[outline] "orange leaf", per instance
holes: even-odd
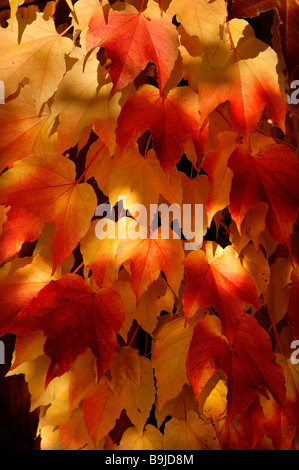
[[[224,329],[226,332],[229,323],[234,324],[236,320],[239,321],[240,317],[244,312],[245,303],[253,304],[258,308],[258,298],[256,288],[252,280],[249,275],[242,266],[239,260],[235,257],[235,253],[232,247],[228,246],[223,251],[219,246],[217,255],[211,254],[206,248],[207,254],[200,250],[195,251],[189,254],[184,261],[186,276],[187,278],[183,301],[186,320],[193,316],[198,309],[213,306],[217,311],[221,317],[224,324]]]
[[[273,144],[261,148],[256,154],[252,154],[249,148],[245,145],[239,145],[232,154],[227,164],[234,172],[231,189],[229,210],[240,232],[241,223],[247,211],[261,202],[267,203],[269,207],[266,218],[266,226],[275,240],[283,244],[290,250],[290,236],[293,231],[293,226],[296,221],[299,208],[299,167],[298,158],[285,144]]]
[[[151,132],[153,139],[153,147],[164,171],[167,173],[178,163],[185,150],[184,145],[190,136],[195,146],[198,159],[201,158],[206,137],[206,135],[200,131],[200,124],[198,102],[198,95],[187,86],[173,88],[168,94],[161,96],[158,89],[150,85],[145,85],[126,101],[119,116],[116,131],[116,141],[120,148],[121,153],[128,147],[132,147],[135,145],[137,138],[147,130]]]
[[[85,183],[76,185],[75,178],[75,164],[65,157],[54,158],[48,155],[28,157],[15,163],[13,168],[7,171],[1,176],[0,185],[0,203],[11,206],[7,216],[7,220],[3,226],[3,231],[0,241],[0,262],[17,253],[25,241],[33,242],[40,236],[44,223],[54,221],[56,229],[52,246],[53,262],[53,272],[64,259],[69,256],[86,232],[96,208],[97,203],[96,196],[91,186]]]
[[[131,273],[130,278],[130,283],[138,302],[141,296],[145,293],[148,288],[158,277],[161,271],[166,275],[167,282],[177,295],[183,276],[184,269],[182,264],[184,257],[184,253],[181,240],[177,239],[173,239],[151,238],[150,237],[143,239],[122,239],[117,250],[116,259],[117,263],[123,263],[129,260]],[[159,235],[157,230],[157,236]]]
[[[149,61],[154,62],[158,69],[160,91],[162,92],[165,84],[169,77],[178,54],[178,36],[176,28],[165,13],[161,15],[158,9],[150,8],[141,13],[134,7],[127,4],[125,10],[109,10],[107,19],[105,18],[103,9],[100,7],[93,15],[89,23],[89,30],[87,34],[87,51],[97,46],[105,47],[107,56],[112,62],[109,71],[113,84],[112,94],[123,88],[136,78],[140,71],[144,69]]]
[[[123,320],[123,307],[118,293],[111,288],[104,288],[93,292],[81,276],[74,274],[67,274],[57,281],[52,281],[40,291],[36,297],[17,315],[12,326],[9,331],[19,334],[24,334],[42,330],[47,338],[45,343],[44,350],[51,360],[46,379],[46,386],[54,377],[63,375],[71,366],[79,354],[83,354],[89,346],[97,359],[98,377],[100,377],[112,360],[116,341],[116,333],[120,330]]]
[[[260,326],[255,318],[247,314],[243,314],[237,325],[229,333],[229,337],[223,334],[220,320],[215,315],[199,321],[194,330],[187,358],[187,373],[197,399],[206,383],[219,367],[227,376],[228,393],[227,398],[227,416],[228,422],[237,414],[246,409],[254,399],[258,390],[265,394],[264,386],[270,391],[277,402],[281,405],[285,405],[286,399],[285,381],[281,367],[276,363],[269,336],[264,329]]]

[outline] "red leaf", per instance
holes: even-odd
[[[194,315],[197,309],[212,306],[215,308],[222,318],[224,330],[228,333],[228,324],[232,325],[241,318],[240,317],[244,312],[245,303],[249,303],[254,304],[258,309],[258,300],[256,288],[252,280],[239,261],[234,255],[234,251],[230,245],[225,249],[221,255],[214,257],[210,255],[206,255],[202,250],[197,250],[190,253],[184,261],[186,276],[186,287],[183,300],[185,314],[187,320]]]
[[[116,334],[121,328],[124,316],[123,309],[119,294],[111,288],[103,288],[93,292],[82,277],[74,274],[67,274],[57,281],[52,281],[40,291],[36,297],[19,313],[10,329],[13,334],[25,334],[40,330],[44,332],[46,339],[44,351],[51,359],[46,380],[46,386],[55,376],[60,376],[68,371],[79,354],[83,354],[88,346],[97,358],[98,374],[99,379],[111,361],[116,343]]]
[[[281,22],[279,26],[279,31],[281,38],[281,43],[285,60],[287,65],[291,81],[295,71],[298,67],[298,45],[297,40],[299,21],[299,5],[297,0],[234,0],[229,19],[234,18],[245,18],[258,16],[261,12],[265,12],[275,8],[278,11]]]
[[[290,250],[290,238],[299,208],[299,158],[288,147],[282,144],[273,144],[260,149],[257,155],[252,155],[248,146],[239,145],[228,160],[228,165],[234,172],[231,189],[229,210],[240,231],[242,221],[248,209],[262,202],[268,203],[269,207],[265,222],[268,229],[275,240],[281,243]]]
[[[230,331],[230,339],[222,334],[221,322],[218,318],[213,316],[199,321],[194,330],[187,358],[187,374],[197,399],[205,385],[216,369],[221,368],[227,377],[228,393],[227,399],[228,403],[227,416],[228,421],[237,414],[247,409],[250,404],[254,399],[258,390],[265,394],[264,386],[271,392],[275,400],[281,405],[285,404],[286,396],[284,377],[281,367],[275,361],[275,356],[272,350],[270,339],[266,332],[253,317],[245,313],[241,318],[237,327]]]
[[[140,13],[132,6],[126,4],[126,10],[110,10],[106,19],[102,8],[97,9],[90,20],[87,36],[87,51],[97,46],[105,47],[107,56],[112,62],[109,71],[113,84],[112,94],[125,87],[136,78],[140,71],[144,69],[149,61],[154,62],[158,69],[158,75],[159,87],[162,93],[165,84],[169,77],[174,66],[178,53],[178,35],[176,29],[166,14],[160,15],[159,11],[151,10]]]
[[[3,230],[0,240],[0,263],[21,250],[22,245],[25,241],[32,242],[39,238],[43,227],[46,222],[55,222],[55,233],[52,245],[53,265],[53,273],[63,260],[70,255],[87,231],[96,208],[97,202],[96,196],[92,187],[87,183],[77,184],[75,180],[76,169],[74,163],[65,157],[55,157],[55,155],[42,154],[28,157],[16,162],[13,167],[2,175],[0,181],[0,204],[11,206],[7,216],[7,220],[3,226]]]
[[[199,123],[198,95],[188,87],[177,87],[172,89],[168,94],[161,96],[158,89],[150,85],[145,85],[132,96],[128,99],[123,107],[118,119],[118,123],[116,131],[116,140],[120,148],[121,153],[128,147],[133,147],[136,143],[137,138],[147,130],[151,132],[153,139],[153,146],[162,167],[166,173],[176,165],[179,161],[184,152],[184,145],[190,136],[194,142],[198,158],[201,158],[206,137],[205,133],[201,133]]]

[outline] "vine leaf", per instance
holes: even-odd
[[[161,15],[158,8],[149,8],[140,14],[135,7],[127,4],[125,10],[109,10],[107,20],[102,7],[98,8],[91,18],[86,39],[88,51],[97,46],[106,47],[106,55],[111,61],[109,71],[113,84],[112,95],[125,87],[136,78],[140,71],[144,69],[149,61],[154,62],[158,70],[158,78],[160,91],[162,92],[165,84],[169,77],[174,66],[178,53],[178,36],[176,28],[165,14]]]
[[[296,39],[299,22],[299,4],[297,0],[249,0],[234,0],[231,11],[229,15],[229,19],[234,18],[240,18],[257,17],[261,12],[265,12],[274,9],[277,11],[280,21],[279,30],[284,57],[286,62],[291,80],[298,66],[298,47]]]
[[[245,143],[237,147],[228,161],[228,165],[233,171],[234,175],[232,181],[229,210],[240,232],[241,224],[247,211],[261,202],[268,203],[268,210],[265,222],[270,233],[277,242],[281,243],[290,250],[290,236],[293,231],[293,226],[296,221],[299,208],[299,188],[297,183],[299,176],[299,167],[298,158],[288,146],[275,144],[263,147],[256,153],[252,155],[251,151]]]
[[[123,307],[119,294],[111,288],[103,288],[93,292],[81,276],[74,274],[67,274],[56,281],[52,281],[43,288],[32,301],[28,303],[15,318],[11,330],[17,334],[26,334],[42,330],[46,338],[44,349],[45,353],[52,359],[47,374],[45,386],[55,377],[63,375],[71,366],[79,355],[84,353],[89,347],[97,360],[98,377],[100,378],[112,360],[116,344],[116,334],[121,328],[124,316]]]
[[[233,19],[229,22],[230,40],[221,41],[212,57],[205,55],[198,70],[198,82],[199,106],[201,113],[201,124],[207,117],[221,102],[230,101],[231,122],[246,140],[255,131],[263,110],[268,105],[271,116],[281,129],[285,133],[285,119],[287,108],[287,102],[283,87],[283,78],[282,69],[279,68],[277,55],[273,49],[255,37],[252,27],[244,20]]]
[[[0,203],[10,206],[0,240],[0,258],[2,262],[19,251],[25,241],[32,242],[38,239],[45,223],[54,221],[56,229],[52,245],[53,265],[53,273],[62,261],[71,254],[88,229],[97,205],[96,196],[91,186],[86,183],[79,184],[75,183],[75,164],[65,157],[58,157],[51,155],[44,154],[36,156],[31,156],[15,162],[14,166],[3,174],[0,179]]]
[[[286,406],[286,395],[284,375],[281,367],[276,362],[269,337],[266,332],[252,316],[245,314],[240,318],[238,325],[229,331],[229,335],[225,335],[222,329],[221,321],[215,316],[211,316],[199,321],[195,328],[188,353],[187,362],[187,374],[198,400],[201,391],[215,371],[220,368],[227,376],[228,393],[227,398],[227,417],[228,423],[238,412],[246,410],[255,397],[258,390],[267,397],[267,389],[271,392],[276,401],[282,406]]]
[[[201,131],[198,103],[198,94],[186,86],[172,88],[167,94],[161,96],[158,89],[150,85],[144,85],[131,97],[127,100],[123,107],[118,119],[116,131],[116,141],[122,154],[127,147],[132,147],[135,145],[137,138],[147,130],[151,132],[153,140],[153,147],[164,171],[168,174],[175,166],[179,161],[185,150],[185,146],[190,136],[194,144],[198,160],[201,159],[207,135],[205,126]]]
[[[186,257],[184,261],[186,276],[186,288],[184,294],[183,300],[186,322],[194,315],[198,309],[213,306],[221,317],[223,322],[223,327],[227,334],[230,330],[230,325],[237,323],[244,312],[245,304],[253,304],[257,309],[259,304],[256,287],[247,271],[242,266],[239,259],[236,258],[235,251],[231,246],[227,246],[224,250],[219,246],[215,249],[215,244],[207,244],[206,253],[200,249],[192,252]]]

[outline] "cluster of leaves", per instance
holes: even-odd
[[[15,15],[17,2],[8,26],[0,29],[0,79],[5,82],[6,104],[1,106],[0,249],[1,305],[0,334],[16,334],[14,360],[8,375],[25,374],[31,396],[31,410],[40,409],[39,433],[42,449],[291,449],[297,447],[296,434],[298,423],[298,369],[290,360],[292,340],[299,339],[298,306],[299,273],[296,224],[299,207],[299,167],[297,147],[298,125],[292,109],[288,109],[285,85],[294,77],[298,10],[298,2],[235,0],[229,14],[224,0],[136,0],[118,1],[78,0],[71,8],[69,25],[55,25],[55,10],[37,11],[26,16]],[[204,241],[201,249],[185,252],[183,240],[173,237],[136,239],[96,237],[96,206],[107,201],[117,209],[118,219],[109,225],[112,231],[120,222],[135,223],[125,209],[135,204],[204,204]],[[247,18],[275,7],[271,46],[257,38]],[[126,197],[122,211],[118,204],[118,195]]]

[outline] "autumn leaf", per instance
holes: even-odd
[[[224,2],[218,1],[211,2],[207,0],[200,1],[192,0],[188,2],[188,7],[186,7],[186,3],[182,0],[172,0],[167,10],[167,14],[171,17],[176,16],[178,21],[182,24],[184,28],[190,36],[195,36],[199,39],[199,43],[204,53],[212,54],[221,39],[223,39],[223,34],[222,32],[227,12]]]
[[[190,226],[192,230],[196,235],[196,239],[199,240],[200,238],[200,231],[198,230],[199,224],[199,220],[197,220],[197,213],[194,209],[196,205],[202,204],[203,208],[202,227],[202,237],[206,234],[209,223],[206,209],[207,205],[207,198],[211,188],[207,175],[199,174],[195,177],[191,179],[187,177],[185,173],[181,173],[181,181],[183,193],[182,202],[182,206],[184,211],[184,204],[188,205],[192,208],[191,212],[190,221]],[[188,234],[184,233],[185,238],[189,238]]]
[[[165,450],[221,450],[214,430],[210,423],[199,417],[199,415],[193,411],[189,411],[186,420],[180,420],[173,418],[165,424],[164,445]]]
[[[106,287],[93,293],[82,277],[75,274],[66,274],[61,279],[49,283],[39,293],[16,317],[10,330],[18,334],[24,334],[36,331],[42,330],[47,338],[45,343],[44,350],[51,360],[46,379],[46,386],[54,377],[63,375],[71,366],[79,354],[84,353],[89,346],[97,359],[98,374],[99,378],[111,362],[116,344],[116,334],[121,327],[123,320],[123,308],[119,295],[112,289]],[[63,310],[64,316],[60,315]]]
[[[259,203],[264,202],[268,204],[268,210],[265,222],[270,233],[277,242],[281,243],[290,249],[290,238],[299,208],[299,189],[297,184],[299,172],[298,158],[288,146],[274,144],[261,148],[257,154],[252,154],[249,148],[245,145],[239,145],[232,154],[227,164],[234,172],[231,189],[229,210],[239,229],[247,211]]]
[[[37,294],[40,290],[52,280],[56,280],[60,277],[58,269],[53,277],[52,274],[52,264],[43,258],[39,257],[15,259],[0,268],[0,279],[1,283],[0,292],[1,311],[0,326],[0,331],[5,331],[13,321],[15,317]]]
[[[244,248],[240,254],[241,262],[244,269],[248,272],[252,279],[257,289],[258,295],[265,294],[267,293],[270,281],[270,269],[269,264],[262,250],[256,251],[254,245],[250,243]]]
[[[190,253],[184,261],[186,276],[186,287],[183,299],[186,322],[195,314],[198,309],[213,306],[222,318],[224,331],[229,332],[229,323],[233,324],[240,319],[244,312],[245,304],[254,304],[258,309],[258,300],[256,288],[248,273],[242,266],[231,246],[227,246],[224,250],[211,244],[207,246],[206,253],[201,250],[197,250]]]
[[[158,318],[161,312],[172,312],[175,304],[175,295],[161,275],[159,278],[152,283],[144,294],[140,298],[136,306],[133,316],[141,327],[147,332],[152,335],[157,324]]]
[[[96,220],[92,222],[86,235],[82,239],[80,243],[80,247],[85,266],[88,266],[92,271],[94,279],[99,287],[106,287],[110,286],[117,280],[120,267],[120,264],[115,262],[115,259],[120,240],[118,236],[118,222],[114,222],[113,220],[104,221],[105,225],[107,224],[106,238],[101,239],[97,237],[97,224],[100,222]]]
[[[231,187],[231,183],[233,175],[232,170],[226,165],[229,158],[236,146],[236,135],[231,132],[222,132],[217,137],[217,142],[216,146],[205,154],[202,163],[204,170],[207,172],[209,181],[211,186],[207,197],[206,206],[208,217],[208,225],[210,225],[212,219],[215,214],[229,205],[229,196]]]
[[[124,204],[124,208],[127,209],[134,204],[142,204],[149,213],[151,204],[158,204],[160,193],[171,204],[180,204],[182,196],[181,194],[180,181],[176,172],[172,173],[169,181],[162,169],[158,160],[153,150],[150,150],[144,158],[140,154],[136,148],[129,148],[115,164],[112,170],[107,194],[109,198],[109,202],[113,207],[118,201],[118,197],[121,195],[125,197]]]
[[[277,11],[280,21],[279,30],[284,56],[288,69],[291,80],[298,66],[297,53],[297,43],[295,39],[297,33],[299,21],[299,3],[295,0],[290,0],[286,1],[278,0],[252,0],[248,1],[242,0],[234,0],[229,16],[229,19],[234,18],[240,18],[257,17],[260,13],[268,11],[273,9]]]
[[[228,40],[220,42],[218,47],[212,57],[204,56],[197,74],[198,80],[199,108],[201,112],[201,124],[212,111],[216,109],[218,105],[228,100],[230,104],[231,121],[243,137],[247,138],[255,131],[262,112],[267,104],[273,119],[284,132],[285,130],[286,100],[282,86],[282,71],[277,71],[278,59],[274,50],[255,37],[253,31],[248,23],[243,20],[233,20],[228,24],[232,43]]]
[[[80,409],[76,409],[72,414],[69,419],[61,423],[59,427],[59,439],[61,443],[63,449],[68,450],[78,450],[82,449],[87,450],[95,450],[91,439],[87,431],[84,419],[84,412]]]
[[[102,376],[100,382],[93,387],[86,395],[83,401],[82,408],[88,433],[92,439],[95,447],[99,441],[105,437],[114,426],[116,421],[121,413],[122,407],[111,388],[109,387],[106,376]]]
[[[205,133],[200,131],[200,123],[198,103],[198,95],[188,87],[177,87],[170,90],[168,94],[160,96],[159,90],[151,85],[144,85],[130,98],[125,103],[119,116],[116,131],[116,140],[122,154],[127,147],[133,147],[138,137],[147,130],[151,132],[153,140],[153,147],[163,169],[166,173],[175,166],[184,152],[184,145],[187,141],[189,137],[191,137],[197,152],[198,159],[201,159],[204,144],[206,137]]]
[[[48,128],[48,120],[51,112],[45,107],[41,113],[36,113],[36,106],[31,94],[28,85],[20,90],[20,92],[14,99],[1,106],[0,124],[2,133],[0,147],[1,153],[0,162],[0,171],[12,167],[14,162],[30,155],[37,154],[45,152],[53,154],[57,153],[57,135],[49,136]]]
[[[43,103],[47,101],[55,92],[66,70],[65,55],[70,52],[73,46],[72,41],[68,38],[57,33],[54,22],[52,18],[45,20],[42,13],[35,13],[35,19],[32,23],[27,25],[21,39],[21,43],[13,45],[9,44],[2,52],[2,60],[0,70],[0,75],[5,84],[6,97],[15,92],[24,78],[28,79],[32,95],[36,103],[36,110],[39,112]]]
[[[140,71],[144,69],[149,61],[154,62],[158,70],[159,87],[161,92],[172,71],[178,52],[178,33],[166,14],[160,14],[154,3],[141,13],[134,7],[125,3],[125,9],[120,8],[110,9],[106,19],[102,7],[98,8],[91,18],[86,39],[87,51],[97,46],[106,47],[106,57],[112,61],[109,71],[113,84],[112,94],[125,87],[136,78]]]
[[[157,428],[150,424],[147,424],[142,432],[138,431],[138,429],[134,427],[130,427],[124,432],[120,443],[117,450],[163,450],[163,435]]]
[[[54,273],[59,263],[69,256],[86,232],[96,208],[96,197],[91,186],[85,183],[79,184],[75,183],[75,164],[65,157],[56,158],[47,154],[38,156],[27,157],[15,163],[13,168],[7,171],[1,176],[0,185],[0,200],[2,204],[11,206],[5,223],[0,241],[1,245],[0,260],[4,260],[18,252],[25,241],[35,241],[40,235],[45,222],[54,221],[56,229],[52,247]]]
[[[158,411],[160,411],[166,402],[176,397],[180,392],[184,384],[188,382],[186,367],[186,362],[189,346],[192,338],[194,325],[189,325],[184,328],[184,318],[182,317],[169,322],[159,328],[154,337],[153,352],[152,350],[153,358],[152,359],[156,377],[158,397],[157,402]]]
[[[106,373],[110,388],[114,391],[119,403],[126,412],[129,418],[139,431],[142,432],[148,418],[155,399],[155,389],[153,373],[153,368],[150,360],[139,355],[137,351],[129,347],[124,347],[115,353],[111,365]]]
[[[116,258],[116,263],[122,264],[129,260],[130,272],[130,283],[136,297],[137,303],[144,292],[145,293],[148,288],[158,277],[161,271],[165,274],[168,284],[178,296],[178,292],[183,276],[183,269],[182,262],[184,258],[184,253],[182,245],[182,240],[174,238],[166,239],[161,237],[159,228],[152,233],[150,237],[133,239],[122,239],[118,247]]]
[[[276,401],[275,401],[271,395],[267,400],[263,397],[261,397],[261,403],[263,407],[264,419],[264,428],[266,433],[272,440],[274,449],[291,450],[292,444],[296,430],[296,425],[292,424],[292,423],[288,415]]]
[[[61,152],[71,147],[75,146],[85,129],[92,126],[95,132],[110,150],[113,154],[115,146],[115,131],[117,119],[121,108],[119,104],[120,93],[117,93],[113,98],[109,99],[112,84],[105,68],[101,67],[96,57],[92,54],[84,68],[84,61],[81,57],[68,72],[64,76],[60,82],[51,107],[51,120],[53,122],[58,117],[59,122],[57,130],[58,136],[58,144]]]
[[[96,372],[96,359],[92,352],[90,348],[88,348],[84,354],[78,356],[70,370],[70,380],[68,392],[68,397],[70,415],[76,408],[78,408],[80,404],[88,391],[93,388],[95,384],[97,379]]]
[[[275,324],[279,323],[285,316],[288,310],[291,288],[291,278],[293,275],[293,266],[290,260],[286,258],[278,258],[270,267],[270,282],[265,296],[265,300],[268,309]]]
[[[271,392],[275,400],[281,405],[285,405],[286,395],[283,372],[280,366],[276,363],[270,340],[266,332],[258,323],[255,318],[247,314],[243,314],[239,321],[238,326],[231,331],[229,335],[225,335],[222,330],[221,321],[215,316],[201,320],[196,325],[188,353],[187,362],[187,373],[197,399],[208,380],[219,367],[227,376],[228,393],[227,398],[227,414],[229,422],[240,410],[246,410],[255,397],[258,389],[265,394],[264,386]]]

